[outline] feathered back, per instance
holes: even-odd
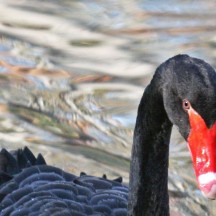
[[[1,185],[6,182],[13,178],[13,176],[19,173],[22,169],[36,165],[44,165],[46,164],[45,160],[41,154],[38,154],[37,159],[34,155],[27,147],[24,147],[24,149],[19,149],[15,151],[8,152],[6,149],[2,149],[0,153],[0,185]]]
[[[122,179],[108,180],[105,175],[101,178],[90,176],[83,173],[78,176],[65,172],[61,169],[47,165],[42,155],[34,156],[28,148],[11,152],[3,149],[0,154],[0,176],[1,180],[0,191],[0,215],[3,216],[9,215],[14,216],[36,216],[40,215],[47,216],[79,216],[90,215],[95,216],[104,215],[127,216],[127,210],[128,188],[121,183]]]

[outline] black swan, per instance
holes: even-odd
[[[68,173],[58,168],[47,165],[41,154],[36,158],[28,148],[12,152],[2,149],[0,156],[0,216],[22,216],[65,216],[102,215],[121,216],[125,215],[134,216],[169,216],[169,201],[167,184],[168,174],[168,165],[169,143],[172,125],[176,125],[188,144],[191,154],[198,185],[204,195],[210,199],[216,199],[216,82],[216,74],[213,68],[202,60],[184,55],[178,55],[169,59],[158,67],[151,82],[145,90],[140,103],[137,116],[133,142],[129,189],[121,183],[121,178],[109,180],[104,176],[100,178],[89,176],[83,173],[79,176]]]

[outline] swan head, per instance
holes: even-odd
[[[199,188],[206,197],[210,199],[216,199],[216,72],[209,64],[202,60],[196,58],[192,58],[186,55],[180,55],[170,59],[162,66],[166,71],[166,75],[162,82],[166,84],[162,89],[164,105],[167,115],[171,122],[178,127],[180,132],[187,142],[191,154],[193,165]]]

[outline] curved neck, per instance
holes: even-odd
[[[169,215],[169,201],[167,184],[168,174],[168,166],[169,142],[171,133],[172,125],[167,116],[164,109],[162,97],[162,93],[158,87],[159,80],[154,78],[150,85],[146,89],[139,105],[138,112],[134,134],[132,153],[132,158],[130,172],[129,199],[128,208],[128,216],[165,216]]]

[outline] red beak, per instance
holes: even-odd
[[[216,199],[216,123],[210,128],[207,127],[204,121],[200,115],[191,107],[188,110],[189,119],[191,128],[190,133],[188,139],[189,148],[191,153],[193,164],[196,176],[198,183],[200,189],[207,198],[212,199]]]

